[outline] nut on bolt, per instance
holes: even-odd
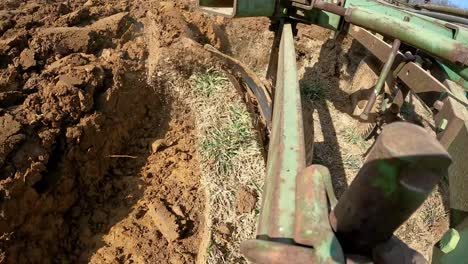
[[[440,242],[439,245],[441,251],[446,254],[449,253],[454,250],[457,246],[460,239],[460,235],[456,229],[451,228],[445,233]]]
[[[444,118],[444,119],[441,120],[438,127],[439,131],[443,131],[447,128],[448,122],[448,120]]]
[[[435,109],[439,111],[441,111],[442,107],[443,109],[444,103],[442,101],[438,100],[436,100],[433,106],[434,108]]]

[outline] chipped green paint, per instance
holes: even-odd
[[[316,252],[317,258],[321,261],[317,263],[344,263],[343,256],[343,254],[340,243],[334,235],[330,236],[329,236],[322,240],[322,244],[321,242],[316,248]]]
[[[305,156],[302,114],[301,99],[297,75],[297,69],[292,28],[290,24],[284,24],[283,33],[280,48],[278,74],[275,97],[275,106],[273,110],[272,132],[271,137],[268,156],[267,169],[262,210],[260,216],[258,234],[274,237],[288,238],[292,239],[294,234],[295,198],[296,175],[305,167]]]
[[[383,194],[387,197],[391,196],[398,188],[398,173],[397,169],[393,166],[389,164],[384,160],[380,160],[382,161],[378,161],[378,168],[377,166],[380,176],[381,177],[376,177],[372,185],[373,186],[382,190]]]

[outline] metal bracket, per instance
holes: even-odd
[[[314,4],[315,0],[291,0],[292,4],[292,6],[300,8],[308,11],[313,9]]]

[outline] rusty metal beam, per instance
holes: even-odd
[[[278,67],[271,136],[268,157],[264,193],[257,234],[257,239],[244,242],[241,247],[242,253],[251,261],[258,263],[344,263],[344,256],[342,250],[329,225],[328,216],[329,211],[328,206],[326,188],[327,180],[330,175],[327,169],[321,166],[313,166],[306,169],[302,111],[300,90],[297,75],[296,57],[295,53],[292,26],[286,23],[283,27],[278,56]],[[330,199],[333,200],[333,194],[329,193]]]
[[[303,123],[300,91],[297,76],[297,70],[292,27],[291,24],[284,24],[280,46],[277,80],[274,103],[272,127],[269,149],[262,210],[260,215],[258,231],[258,235],[263,235],[273,238],[287,238],[291,239],[294,237],[295,195],[296,178],[299,172],[305,168],[305,157]]]
[[[401,52],[397,52],[394,65],[404,65],[397,68],[396,77],[400,80],[411,90],[415,93],[436,92],[447,92],[448,90],[444,85],[427,71],[417,64],[413,62],[404,63],[405,57]],[[349,26],[348,33],[371,52],[379,61],[383,63],[387,61],[392,52],[392,46],[381,39],[376,35],[367,30],[353,25]]]
[[[392,46],[384,41],[374,34],[367,30],[357,26],[350,25],[348,29],[348,34],[354,38],[362,45],[372,53],[379,61],[384,62],[388,61],[388,58],[392,50]],[[399,51],[395,59],[395,64],[399,64],[400,62],[404,61],[404,55]]]
[[[203,47],[225,61],[231,70],[236,74],[240,76],[250,90],[254,95],[257,101],[258,105],[259,111],[266,124],[268,129],[271,129],[272,109],[272,102],[271,98],[270,93],[262,81],[257,77],[255,73],[251,70],[244,64],[236,59],[221,52],[212,46],[207,44]]]
[[[415,93],[436,92],[446,92],[447,88],[433,76],[416,63],[410,62],[405,64],[399,72],[398,71],[397,77]]]
[[[345,192],[330,215],[331,224],[338,238],[346,253],[370,254],[374,246],[390,239],[394,231],[415,212],[431,192],[440,179],[447,175],[451,159],[448,153],[439,142],[422,128],[409,123],[397,122],[386,126],[373,147],[364,165],[349,188]]]
[[[437,137],[441,143],[448,151],[453,158],[454,162],[449,171],[450,207],[455,212],[468,212],[468,180],[467,182],[468,164],[466,161],[466,154],[468,143],[468,111],[466,106],[468,102],[466,98],[462,102],[451,96],[447,96],[442,102],[440,111],[435,115],[435,123],[438,129]],[[463,92],[463,89],[448,80],[447,84],[454,94],[458,94],[457,89]],[[453,219],[454,214],[450,215]],[[457,98],[463,98],[459,96]]]
[[[257,240],[251,240],[241,243],[241,251],[252,263],[261,264],[282,264],[286,263],[295,264],[319,264],[324,263],[319,261],[315,255],[314,251],[310,248],[299,246],[285,244],[271,241]]]

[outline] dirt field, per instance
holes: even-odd
[[[264,174],[264,149],[255,129],[259,118],[249,114],[240,96],[224,76],[219,62],[203,48],[202,44],[210,44],[248,64],[258,75],[265,72],[273,34],[268,31],[268,19],[227,20],[194,12],[195,1],[126,0],[51,1],[47,0],[3,0],[0,6],[0,263],[246,263],[238,251],[240,241],[254,237]],[[362,48],[348,38],[341,41],[330,40],[331,32],[315,27],[300,27],[297,39],[297,50],[303,90],[314,86],[314,102],[305,99],[305,106],[314,119],[315,131],[314,162],[329,166],[339,196],[362,164],[363,154],[371,143],[356,138],[353,120],[350,116],[348,89],[357,65],[365,54]],[[440,196],[436,193],[417,214],[399,232],[399,236],[427,256],[446,226],[446,219]]]

